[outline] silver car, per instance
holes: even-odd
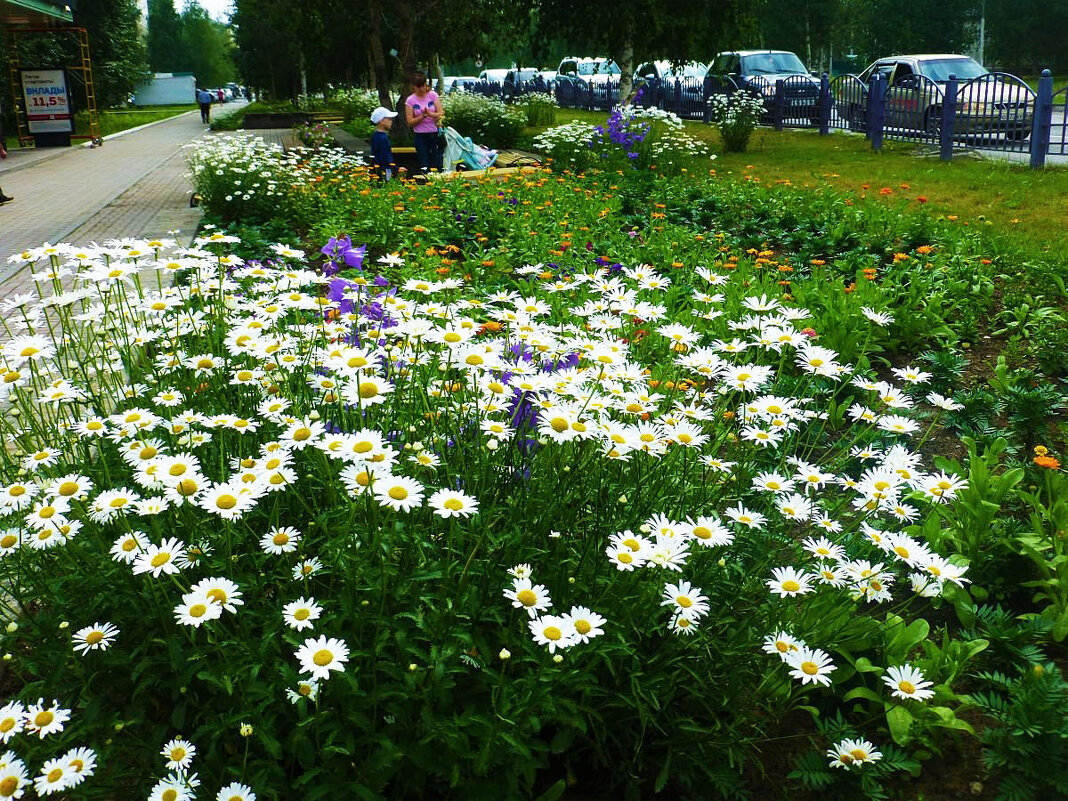
[[[890,57],[876,61],[858,76],[864,87],[862,97],[836,98],[838,114],[851,122],[851,127],[858,128],[863,125],[863,109],[856,108],[859,103],[866,107],[868,82],[873,75],[881,74],[887,82],[885,127],[892,130],[919,131],[931,137],[939,137],[941,129],[946,88],[951,75],[956,77],[958,84],[953,132],[954,138],[966,139],[1000,137],[1018,140],[1025,139],[1031,132],[1034,104],[1033,92],[1021,82],[1008,76],[991,73],[973,58],[956,54],[914,54]]]

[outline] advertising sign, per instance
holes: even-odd
[[[61,70],[23,70],[21,74],[24,99],[30,134],[48,133],[69,133],[73,131],[72,118],[65,72]]]

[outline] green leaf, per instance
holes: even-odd
[[[566,790],[566,781],[562,779],[555,783],[543,793],[537,797],[536,801],[555,801],[561,797]]]
[[[654,792],[658,794],[665,788],[670,776],[670,768],[672,752],[669,748],[664,763],[657,775],[654,785]]]
[[[882,704],[884,699],[867,687],[857,687],[847,692],[843,697],[843,701],[848,701],[860,698]]]
[[[910,711],[904,707],[899,705],[889,709],[886,714],[887,723],[892,737],[897,744],[904,745],[910,740],[909,732],[914,719]]]

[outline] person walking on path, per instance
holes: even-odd
[[[443,165],[443,154],[438,129],[445,112],[443,104],[437,93],[429,88],[425,74],[417,71],[413,77],[413,92],[405,101],[406,120],[413,133],[414,143],[421,169],[426,172],[432,169],[441,170]]]
[[[202,88],[197,91],[197,100],[200,107],[201,116],[203,124],[210,124],[210,120],[211,106],[213,98],[211,93],[205,89]]]

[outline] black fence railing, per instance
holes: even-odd
[[[1044,70],[1036,92],[1018,77],[997,71],[963,82],[952,76],[943,84],[919,75],[909,75],[888,86],[884,76],[875,74],[867,84],[854,75],[812,77],[801,74],[772,82],[758,77],[742,85],[729,77],[689,78],[639,81],[632,103],[669,111],[685,119],[709,121],[709,100],[715,95],[744,92],[761,98],[765,107],[759,123],[776,128],[816,128],[824,135],[835,129],[864,133],[879,150],[884,139],[919,143],[938,149],[942,159],[950,160],[956,150],[971,148],[1028,154],[1032,168],[1044,167],[1047,154],[1068,155],[1068,86],[1054,93],[1049,70]],[[514,84],[480,82],[466,85],[465,90],[510,102],[532,92],[552,93],[560,107],[607,111],[620,102],[619,82],[610,78],[603,81],[564,76],[548,83],[539,76],[535,80]]]

